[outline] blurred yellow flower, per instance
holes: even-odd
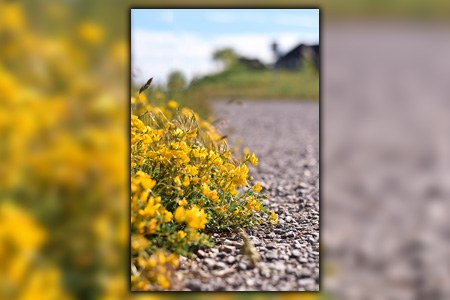
[[[20,2],[7,1],[9,2],[1,3],[0,10],[0,14],[1,26],[6,29],[13,30],[18,30],[24,27],[24,16]]]
[[[209,188],[207,184],[202,184],[202,193],[211,200],[215,203],[216,203],[218,199],[218,195],[216,190],[211,191]]]
[[[231,185],[229,189],[229,191],[232,195],[236,195],[238,192],[235,186],[233,185]]]
[[[124,66],[127,64],[128,54],[128,47],[124,41],[120,40],[121,41],[116,42],[112,48],[111,52],[113,60],[120,66]]]
[[[166,276],[165,275],[160,273],[160,274],[157,275],[157,283],[162,287],[165,289],[168,289],[170,286],[170,284]]]
[[[179,177],[180,176],[176,176],[174,179],[174,182],[176,186],[181,186],[181,181]]]
[[[190,185],[190,181],[188,176],[185,176],[183,182],[183,186],[187,187],[188,186]]]
[[[63,282],[62,277],[59,270],[55,267],[43,267],[38,270],[33,271],[28,274],[29,279],[28,279],[26,284],[20,289],[20,295],[16,299],[56,299],[67,300],[72,299],[63,289]]]
[[[273,226],[274,225],[278,224],[278,215],[274,212],[272,212],[270,216],[270,222]]]
[[[181,206],[180,206],[175,210],[174,215],[175,220],[177,223],[181,223],[184,222],[185,218],[185,209]]]
[[[188,203],[186,199],[184,198],[178,202],[178,205],[181,206],[186,206]]]
[[[151,234],[155,232],[156,231],[158,227],[157,220],[155,219],[151,219],[150,223],[147,228],[147,234]]]
[[[254,153],[252,153],[249,158],[250,163],[254,166],[257,166],[258,164],[258,159]]]
[[[249,201],[246,207],[249,211],[250,210],[260,211],[261,204],[262,203],[258,201],[254,198],[252,196],[249,200]]]
[[[198,171],[196,167],[192,165],[186,165],[185,169],[188,174],[192,176],[196,176],[198,173]]]
[[[166,222],[170,222],[172,220],[173,214],[169,211],[165,211],[164,217],[164,221]]]
[[[143,250],[149,246],[149,242],[145,237],[138,235],[132,235],[131,238],[131,246],[134,251],[138,251]]]
[[[178,107],[178,103],[176,101],[172,100],[171,100],[167,102],[168,107],[174,109],[176,109]]]
[[[202,208],[200,210],[198,206],[193,206],[192,208],[186,211],[185,215],[185,219],[188,226],[192,228],[199,229],[204,229],[207,222],[207,215]]]
[[[262,189],[261,184],[260,186],[260,182],[256,182],[258,183],[254,186],[252,188],[254,192],[259,193]]]
[[[103,36],[103,30],[98,24],[91,22],[86,22],[79,25],[79,26],[77,30],[77,34],[83,41],[88,43],[89,44],[96,45],[102,42]]]
[[[186,232],[182,231],[184,230],[179,230],[177,233],[177,237],[178,239],[182,239],[187,236]]]

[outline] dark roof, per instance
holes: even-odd
[[[304,45],[302,44],[297,45],[295,48],[294,48],[285,54],[281,56],[280,57],[280,58],[284,57],[288,57],[297,56],[301,54],[301,49],[302,49]]]

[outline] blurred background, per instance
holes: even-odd
[[[448,299],[450,295],[448,197],[450,191],[448,122],[449,34],[448,25],[449,3],[442,1],[346,1],[336,2],[246,1],[245,5],[317,5],[321,8],[322,28],[322,58],[321,62],[322,178],[322,285],[320,294],[213,294],[216,298],[278,299]],[[130,6],[146,4],[138,1],[67,1],[53,2],[38,0],[32,2],[0,1],[0,124],[1,144],[0,183],[1,299],[126,298],[128,277],[127,159],[128,131],[129,76],[127,35]],[[144,298],[175,298],[171,295],[140,295]],[[244,5],[237,0],[210,5]],[[171,1],[154,5],[186,5],[181,1]],[[210,4],[206,0],[195,4]],[[204,297],[193,294],[192,299]]]
[[[210,100],[262,99],[286,99],[319,100],[319,64],[320,60],[319,31],[319,9],[146,9],[131,9],[131,61],[133,86],[140,87],[152,76],[155,93],[162,92],[203,114],[210,113]]]

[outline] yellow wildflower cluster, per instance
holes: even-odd
[[[125,129],[128,101],[122,97],[127,92],[116,82],[126,82],[127,66],[127,47],[124,39],[112,36],[106,40],[107,28],[88,19],[90,9],[86,8],[83,22],[78,21],[66,2],[0,1],[0,126],[0,245],[0,299],[65,299],[67,295],[77,298],[93,299],[113,294],[120,299],[127,291],[125,282],[120,294],[116,279],[122,276],[123,258],[128,248],[127,181],[128,166],[121,158],[126,157],[128,141]],[[55,26],[56,13],[64,14],[70,22]],[[31,19],[27,13],[36,14]]]
[[[179,266],[179,259],[177,254],[171,253],[161,250],[157,250],[151,255],[144,251],[140,252],[141,255],[135,260],[135,264],[132,266],[131,283],[134,290],[149,290],[155,284],[164,289],[168,289],[170,286],[170,281],[176,268]]]
[[[108,28],[91,20],[110,19],[96,17],[92,6],[76,1],[62,3],[55,1],[0,1],[0,135],[2,139],[0,161],[0,245],[12,245],[0,248],[1,299],[65,299],[69,297],[88,299],[123,299],[128,289],[123,277],[123,259],[128,251],[129,221],[126,208],[134,200],[135,206],[132,233],[132,259],[138,281],[146,278],[150,285],[156,284],[163,288],[170,284],[172,270],[177,267],[177,255],[186,253],[192,245],[208,245],[206,233],[208,225],[215,226],[210,215],[214,211],[199,199],[210,201],[207,197],[200,196],[203,180],[221,197],[222,190],[214,178],[206,178],[206,172],[199,160],[209,159],[211,145],[207,143],[193,147],[192,139],[207,132],[212,144],[220,139],[220,135],[212,131],[209,123],[199,119],[189,110],[177,107],[176,101],[164,107],[150,107],[143,93],[135,99],[137,109],[134,114],[139,118],[146,110],[153,113],[142,116],[143,126],[136,121],[136,137],[132,158],[132,197],[128,199],[127,164],[121,159],[127,155],[128,133],[124,128],[127,117],[128,99],[123,98],[128,75],[127,56],[127,44],[123,37],[108,32]],[[187,118],[194,116],[198,121],[198,128],[188,131],[178,124],[171,126],[164,120],[159,125],[148,121],[150,116],[161,113],[166,119],[175,120],[178,112]],[[174,222],[173,214],[179,205],[190,212],[183,223]],[[174,176],[168,171],[172,164],[181,184],[174,184]],[[137,263],[136,256],[152,261],[147,264]],[[82,8],[83,23],[73,13]],[[39,18],[28,18],[25,11],[34,11]],[[231,204],[220,206],[224,214],[231,208]],[[162,94],[154,94],[154,99],[165,100]],[[158,145],[167,145],[166,149],[152,148]],[[151,157],[158,150],[158,160]],[[63,19],[67,21],[60,27],[58,22]],[[158,252],[164,253],[164,261]]]
[[[260,183],[253,184],[249,172],[248,164],[257,165],[258,160],[255,154],[250,152],[241,160],[235,159],[226,142],[210,123],[202,119],[190,109],[181,107],[173,100],[166,101],[165,105],[155,106],[150,105],[146,96],[142,94],[132,98],[131,135],[131,219],[132,243],[143,245],[137,250],[132,246],[132,267],[133,273],[132,288],[137,290],[164,289],[170,285],[170,277],[164,276],[163,282],[155,277],[151,280],[139,274],[154,271],[155,267],[141,264],[142,257],[148,257],[162,250],[186,256],[194,246],[211,246],[208,233],[258,225],[265,220],[274,222],[269,212],[262,204],[261,200],[267,196],[260,193],[262,189]],[[164,96],[159,93],[154,93],[160,100]]]
[[[191,209],[186,210],[185,208],[181,206],[176,209],[175,212],[175,220],[177,223],[181,223],[185,222],[189,228],[196,229],[204,229],[207,222],[206,214],[202,208],[201,210],[198,206],[194,205]]]
[[[71,299],[61,288],[61,272],[53,265],[44,265],[39,267],[40,260],[39,251],[47,239],[46,231],[25,211],[10,201],[6,200],[0,204],[0,243],[2,246],[0,249],[0,281],[2,284],[0,291],[0,299],[48,299],[52,298],[63,299]],[[20,234],[16,231],[20,228]]]

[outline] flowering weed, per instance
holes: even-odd
[[[170,284],[170,277],[178,262],[177,255],[190,255],[193,246],[207,247],[213,245],[209,239],[209,233],[215,232],[234,231],[240,228],[256,226],[267,220],[273,224],[276,220],[276,215],[265,208],[261,201],[266,196],[260,193],[262,189],[260,183],[254,183],[249,174],[248,164],[257,165],[258,160],[254,153],[247,151],[241,159],[234,158],[225,140],[212,125],[188,108],[179,108],[178,103],[173,100],[167,101],[165,105],[158,107],[151,106],[143,93],[131,99],[133,113],[131,117],[131,225],[132,251],[131,255],[132,281],[132,288],[136,290],[146,290],[154,288],[168,288]]]

